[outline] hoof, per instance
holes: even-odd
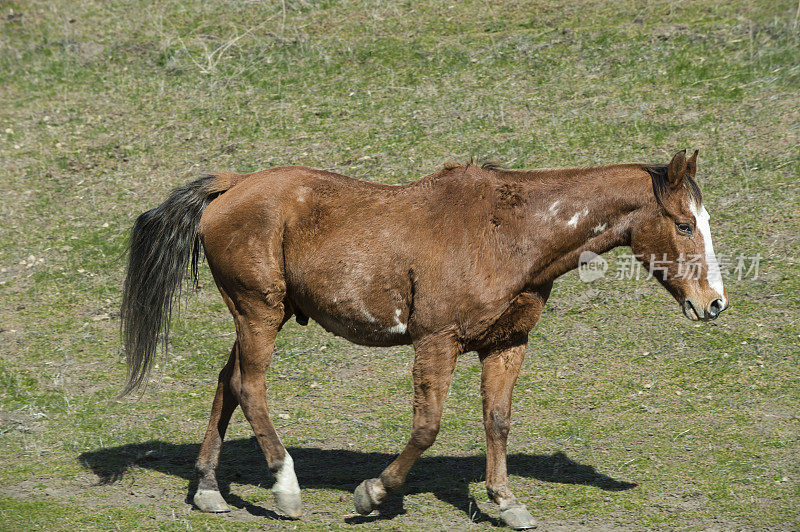
[[[386,494],[386,491],[379,479],[369,479],[364,481],[355,489],[353,498],[356,511],[362,515],[366,515],[372,512],[382,501]]]
[[[520,504],[506,508],[501,510],[500,517],[506,525],[515,530],[523,530],[535,528],[538,526],[537,522],[529,512],[525,506]]]
[[[193,500],[194,504],[203,512],[220,513],[229,512],[230,508],[221,495],[219,491],[215,490],[198,489],[195,494]]]
[[[300,493],[291,493],[273,492],[278,510],[284,515],[293,519],[298,519],[302,517],[303,509]]]

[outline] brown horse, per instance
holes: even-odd
[[[356,511],[366,515],[403,484],[411,467],[437,437],[444,401],[458,356],[476,350],[482,365],[481,387],[487,447],[486,487],[504,522],[515,529],[533,527],[535,520],[509,489],[506,467],[506,444],[510,426],[512,391],[523,361],[529,332],[537,322],[556,278],[577,267],[582,252],[603,253],[618,246],[630,246],[645,266],[661,263],[652,273],[677,300],[690,320],[714,319],[728,304],[712,245],[707,213],[695,179],[697,151],[687,161],[684,149],[667,165],[628,164],[576,169],[513,171],[486,166],[452,165],[415,182],[400,187],[371,183],[305,167],[282,167],[245,175],[218,172],[176,189],[162,205],[141,215],[133,227],[121,315],[129,370],[127,392],[146,382],[160,338],[166,341],[174,296],[189,265],[196,278],[201,243],[217,286],[234,319],[237,336],[228,361],[220,373],[209,424],[196,464],[200,482],[193,500],[202,511],[227,512],[215,475],[222,441],[232,412],[240,405],[276,478],[273,490],[279,509],[291,518],[302,515],[300,492],[291,458],[278,437],[269,416],[265,396],[265,377],[279,330],[292,315],[303,325],[311,317],[327,330],[358,344],[376,346],[413,345],[413,423],[410,438],[400,455],[376,478],[363,481],[354,492]]]

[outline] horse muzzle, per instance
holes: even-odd
[[[681,304],[683,313],[689,320],[696,321],[710,321],[716,319],[722,312],[728,308],[727,303],[723,300],[718,298],[713,300],[705,306],[689,298],[685,298]]]

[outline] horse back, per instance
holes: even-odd
[[[450,167],[408,185],[392,186],[360,181],[329,172],[302,167],[284,167],[251,174],[209,205],[200,224],[207,257],[218,282],[250,286],[289,303],[294,310],[314,319],[330,331],[361,344],[392,345],[411,342],[411,328],[435,328],[444,322],[457,323],[461,316],[475,316],[474,308],[484,309],[483,314],[501,313],[513,295],[514,282],[500,274],[500,265],[494,261],[496,240],[492,234],[492,183],[478,172]]]

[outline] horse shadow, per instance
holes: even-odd
[[[483,513],[469,491],[469,482],[484,480],[485,455],[471,456],[422,456],[413,468],[401,493],[392,495],[379,507],[377,515],[350,517],[344,520],[351,524],[391,518],[404,513],[402,493],[411,494],[430,492],[439,499],[466,513],[473,522],[488,521],[500,526],[500,521]],[[142,467],[189,480],[189,493],[185,502],[190,503],[197,486],[194,462],[199,451],[199,444],[174,444],[157,440],[146,441],[82,453],[78,458],[82,465],[98,477],[100,485],[118,482],[133,467]],[[309,447],[289,447],[288,451],[293,457],[297,476],[301,487],[342,490],[351,493],[363,479],[375,477],[396,457],[392,454],[362,452],[343,449],[324,449]],[[230,505],[255,515],[278,519],[285,519],[272,511],[244,500],[230,491],[230,482],[267,487],[268,469],[254,437],[225,441],[217,475],[221,493]],[[594,467],[573,461],[561,451],[550,455],[508,454],[508,468],[513,474],[552,483],[590,485],[606,491],[621,491],[634,488],[638,484],[614,479],[597,471]]]

